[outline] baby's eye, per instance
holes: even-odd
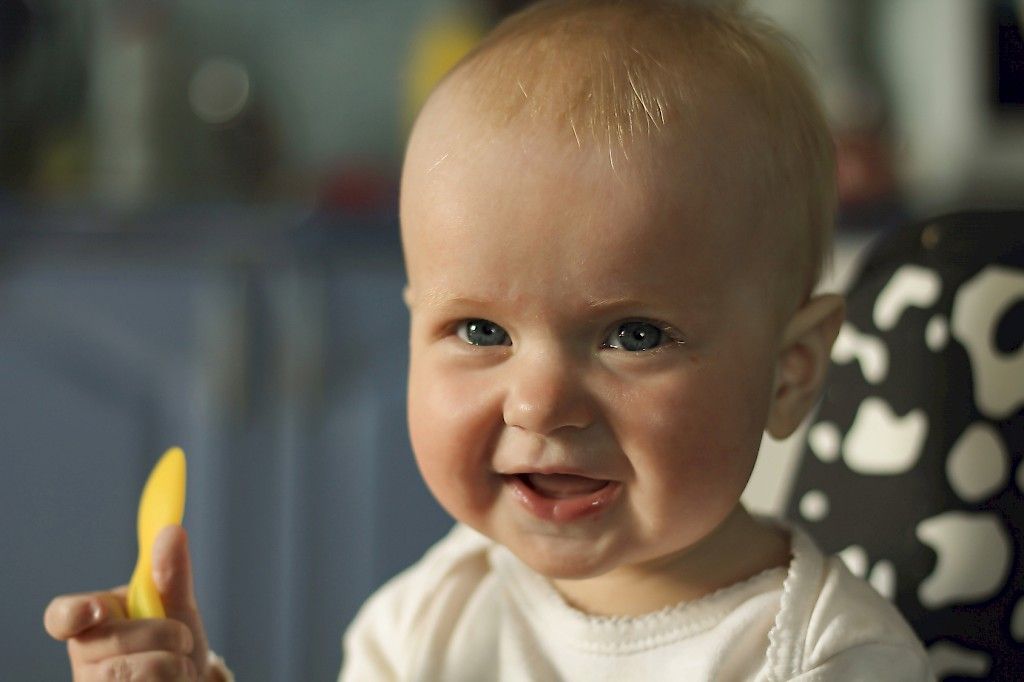
[[[662,344],[665,332],[654,323],[643,321],[629,321],[620,324],[613,330],[606,341],[607,347],[621,349],[633,352],[638,352],[650,350]]]
[[[507,332],[500,326],[488,320],[482,319],[468,319],[459,323],[456,330],[458,337],[469,344],[480,346],[512,345]]]

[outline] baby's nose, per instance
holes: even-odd
[[[508,385],[504,406],[504,420],[506,424],[542,435],[549,435],[562,428],[582,429],[592,425],[595,415],[595,404],[586,385],[585,370],[576,362],[559,353],[538,351],[527,355],[519,354],[508,365]]]

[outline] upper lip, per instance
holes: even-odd
[[[503,476],[544,475],[570,475],[599,480],[611,480],[607,476],[599,475],[594,472],[570,467],[556,466],[548,466],[544,467],[517,467],[504,471],[497,472]]]

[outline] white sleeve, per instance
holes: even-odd
[[[401,598],[402,590],[398,589],[399,578],[375,593],[362,607],[344,635],[343,644],[343,663],[338,682],[352,682],[370,680],[386,682],[404,679],[401,662],[406,656],[411,644],[408,640],[408,629],[403,622]]]
[[[795,677],[791,678],[791,682],[934,682],[935,676],[926,657],[922,656],[918,649],[896,644],[869,643],[853,647],[840,652],[811,669],[805,671]]]
[[[338,682],[382,682],[420,678],[429,667],[443,657],[447,640],[461,610],[490,568],[485,556],[492,542],[464,526],[457,525],[450,533],[427,552],[421,560],[385,584],[365,603],[346,632],[343,642],[343,663]]]

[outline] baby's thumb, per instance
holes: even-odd
[[[180,525],[172,525],[161,530],[155,541],[153,551],[153,579],[160,594],[166,616],[183,622],[192,631],[194,646],[191,656],[199,672],[206,669],[208,644],[195,596],[187,538],[187,534]]]

